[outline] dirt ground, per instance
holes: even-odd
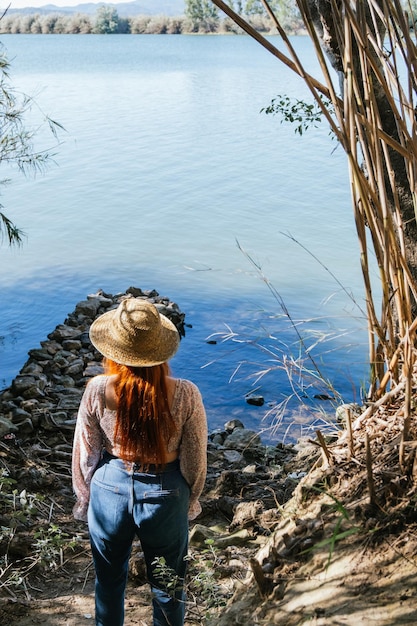
[[[367,522],[344,519],[344,510],[334,506],[330,515],[328,497],[320,493],[307,499],[301,495],[310,477],[306,475],[276,515],[280,521],[269,536],[263,536],[244,521],[238,529],[243,542],[219,543],[215,568],[218,574],[215,593],[224,601],[206,608],[204,599],[190,593],[186,626],[260,626],[339,625],[360,626],[365,625],[392,626],[398,624],[417,624],[417,524],[412,522],[396,524],[375,540],[374,535],[379,523],[370,517]],[[68,549],[48,567],[33,563],[24,548],[33,540],[33,531],[22,532],[10,551],[15,555],[19,552],[32,569],[16,586],[1,585],[0,590],[0,623],[9,626],[83,626],[94,623],[94,572],[89,549],[86,525],[73,521],[70,511],[71,502],[69,477],[59,481],[60,489],[48,486],[47,490],[54,503],[55,521],[68,537],[77,536],[76,550]],[[232,524],[218,511],[220,499],[213,507],[215,492],[227,502],[232,499],[233,488],[242,494],[242,485],[236,482],[241,470],[232,473],[220,466],[220,480],[209,480],[203,503],[203,517],[196,522],[203,528],[213,527],[225,538],[230,533]],[[140,545],[135,545],[126,598],[125,626],[152,626],[150,594],[141,567]],[[260,585],[253,576],[252,559],[263,565],[264,578]],[[283,475],[280,480],[270,479],[267,487],[277,495],[287,480]],[[195,560],[207,558],[198,549],[191,547]],[[297,456],[286,467],[288,474],[300,461]],[[32,480],[39,482],[39,475],[32,470]],[[271,570],[271,554],[278,555]],[[23,474],[29,487],[27,467]],[[247,503],[254,502],[250,495]]]
[[[417,528],[413,526],[398,536],[387,537],[378,547],[365,546],[362,542],[351,542],[335,549],[329,565],[329,546],[316,552],[312,558],[283,573],[282,582],[267,597],[262,597],[253,581],[249,584],[243,579],[234,581],[236,585],[235,599],[217,616],[213,614],[209,619],[196,615],[195,606],[191,606],[187,626],[198,624],[284,626],[312,625],[389,626],[400,624],[417,624]],[[94,609],[93,570],[90,558],[86,555],[71,564],[67,563],[63,569],[39,580],[40,590],[27,588],[27,598],[11,599],[3,598],[0,605],[0,623],[9,626],[87,626],[94,623]],[[130,580],[126,598],[125,626],[152,626],[149,591],[146,584],[138,586]]]
[[[342,541],[336,546],[330,558],[329,545],[315,551],[313,556],[287,574],[284,570],[280,585],[276,586],[270,594],[262,598],[253,589],[237,591],[225,612],[215,623],[222,626],[244,625],[249,626],[261,625],[300,626],[306,624],[318,626],[391,626],[403,624],[417,625],[417,528],[414,523],[400,533],[387,536],[376,545],[367,545],[363,539]]]

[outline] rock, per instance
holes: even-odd
[[[287,475],[287,479],[292,480],[298,481],[302,479],[302,478],[306,476],[306,472],[302,471],[298,472],[294,472],[290,473]]]
[[[40,403],[39,399],[34,399],[30,399],[22,400],[20,407],[30,415],[31,415],[34,410],[37,409]]]
[[[250,464],[252,465],[248,465],[242,469],[242,473],[251,474],[255,474],[256,472],[257,467],[256,464]]]
[[[242,456],[237,450],[225,450],[223,454],[224,454],[224,458],[230,463],[237,463],[241,462],[243,457]]]
[[[251,405],[258,406],[263,406],[265,401],[263,396],[257,395],[251,395],[246,397],[246,402]]]
[[[255,446],[261,444],[261,439],[259,434],[254,431],[243,428],[236,428],[226,439],[224,443],[224,448],[241,449],[251,446]]]
[[[12,421],[7,418],[3,416],[0,416],[0,438],[3,438],[4,436],[9,434],[18,432],[18,426],[12,422]]]
[[[75,312],[76,315],[84,315],[89,318],[94,319],[96,316],[101,305],[100,299],[96,298],[92,298],[80,302],[76,305]]]
[[[58,351],[62,350],[62,344],[57,341],[52,340],[48,340],[46,341],[42,341],[40,342],[43,349],[47,351],[49,354],[53,355],[57,353]]]
[[[32,399],[37,398],[41,399],[41,398],[45,397],[45,395],[40,387],[35,382],[35,384],[30,387],[29,387],[24,391],[21,394],[24,399]]]
[[[82,359],[77,359],[72,362],[65,370],[65,374],[73,377],[78,375],[82,375],[84,368],[84,363]]]
[[[18,424],[26,419],[31,417],[31,413],[19,407],[14,407],[10,412],[11,418],[14,424]]]
[[[243,429],[244,427],[243,423],[241,421],[237,419],[233,419],[225,423],[224,427],[227,434],[228,434],[232,433],[235,429],[240,428],[238,429]]]
[[[159,295],[157,291],[155,290],[150,291],[146,292],[142,291],[142,289],[131,286],[126,291],[126,293],[130,294],[134,297],[144,297],[142,296],[154,297]]]
[[[49,339],[59,341],[61,344],[64,340],[69,339],[79,338],[81,333],[79,329],[70,326],[66,324],[59,324],[48,336]]]
[[[101,291],[96,294],[89,294],[87,297],[88,300],[97,300],[102,308],[107,308],[113,304],[113,300],[111,296],[106,295]]]
[[[224,435],[223,435],[219,433],[214,433],[216,434],[213,434],[211,439],[214,444],[221,446],[223,443],[225,438]]]
[[[66,351],[73,352],[78,352],[81,350],[82,346],[82,342],[78,339],[68,339],[63,341],[62,346]]]
[[[19,395],[23,395],[27,390],[31,390],[36,387],[38,387],[40,392],[44,389],[47,383],[47,378],[43,375],[37,377],[33,376],[17,376],[12,383],[11,389],[14,394]]]
[[[342,423],[346,425],[349,412],[351,413],[352,420],[361,413],[361,408],[359,404],[353,403],[347,403],[341,405],[336,408],[335,414],[337,422]]]
[[[79,340],[81,343],[83,348],[92,348],[92,344],[91,344],[88,332],[84,332],[80,334]]]
[[[189,540],[190,545],[197,546],[201,547],[205,545],[207,540],[216,537],[217,533],[208,527],[200,524],[195,524],[190,533]]]
[[[21,373],[27,375],[32,375],[36,378],[38,376],[43,373],[43,367],[39,363],[35,361],[30,361],[32,362],[27,363],[22,369]]]
[[[65,355],[62,350],[54,355],[54,366],[60,369],[65,369],[68,365],[68,361]]]
[[[89,378],[93,377],[97,375],[103,374],[103,367],[101,364],[95,363],[89,363],[85,369],[84,372],[84,377]]]
[[[74,378],[68,375],[63,375],[59,377],[56,378],[59,378],[59,384],[67,388],[71,388],[75,386],[75,383]]]
[[[246,544],[254,538],[252,537],[247,529],[243,529],[236,532],[227,535],[222,537],[218,537],[214,539],[214,546],[219,549],[223,549],[229,546],[241,546]]]
[[[32,434],[34,430],[34,425],[32,419],[28,417],[28,418],[23,419],[22,421],[18,421],[16,424],[19,437],[23,437],[27,435]]]
[[[52,356],[46,349],[42,348],[40,349],[34,349],[30,350],[28,354],[31,358],[36,360],[39,361],[44,361],[51,360]]]

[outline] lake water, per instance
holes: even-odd
[[[296,375],[290,380],[283,365],[302,354],[296,328],[309,346],[320,337],[335,336],[311,349],[316,363],[346,401],[357,400],[367,372],[366,322],[361,312],[363,293],[345,157],[323,126],[299,137],[292,127],[260,112],[278,93],[301,99],[308,96],[303,81],[247,36],[2,35],[12,65],[10,74],[16,90],[34,96],[37,104],[28,120],[35,127],[45,113],[65,126],[58,148],[47,131],[40,129],[37,147],[52,148],[56,160],[44,176],[24,178],[16,171],[10,171],[11,184],[2,190],[3,211],[28,235],[22,248],[0,247],[0,386],[7,386],[25,362],[28,353],[88,294],[101,289],[114,294],[132,286],[156,290],[178,302],[191,326],[172,365],[175,375],[191,378],[201,387],[211,428],[221,427],[227,419],[238,418],[259,432],[275,421],[264,414],[278,403],[288,402],[284,418],[273,437],[294,439],[322,421],[316,411],[333,412],[332,405],[314,398],[323,388],[302,383],[303,419],[292,393],[300,381]],[[302,37],[292,39],[309,72],[321,78],[309,39]],[[244,397],[251,392],[261,393],[267,402],[261,408],[248,405]],[[209,335],[233,331],[235,340],[207,342]],[[275,371],[259,381],[249,375],[272,366]],[[278,355],[256,348],[257,341]],[[273,296],[261,274],[278,292]],[[273,38],[276,45],[284,50],[279,38]],[[262,268],[258,272],[248,255]]]

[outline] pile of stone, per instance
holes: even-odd
[[[208,468],[206,484],[203,496],[203,516],[212,520],[217,517],[227,521],[228,532],[245,528],[251,537],[261,534],[268,534],[280,516],[279,509],[291,496],[295,487],[306,474],[307,469],[315,462],[319,453],[318,449],[307,440],[292,444],[263,445],[259,433],[246,428],[239,420],[231,420],[225,424],[223,430],[215,430],[209,434],[208,447]]]
[[[77,304],[74,311],[48,335],[47,340],[41,342],[41,347],[30,350],[28,360],[10,386],[0,393],[0,438],[14,436],[22,440],[32,438],[34,434],[44,430],[73,431],[79,403],[87,381],[92,377],[102,372],[100,355],[91,344],[88,333],[90,326],[94,319],[111,308],[117,307],[121,300],[130,297],[144,298],[152,303],[175,324],[181,336],[185,335],[185,314],[181,312],[177,304],[165,297],[161,297],[156,290],[143,291],[139,288],[131,287],[125,292],[113,295],[98,291]]]

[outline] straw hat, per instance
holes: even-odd
[[[90,328],[90,340],[101,354],[118,363],[135,367],[148,367],[164,363],[174,356],[179,346],[180,340],[179,334],[174,324],[165,316],[160,314],[154,305],[148,301],[138,298],[129,298],[122,301],[118,307],[103,314],[94,321]]]

